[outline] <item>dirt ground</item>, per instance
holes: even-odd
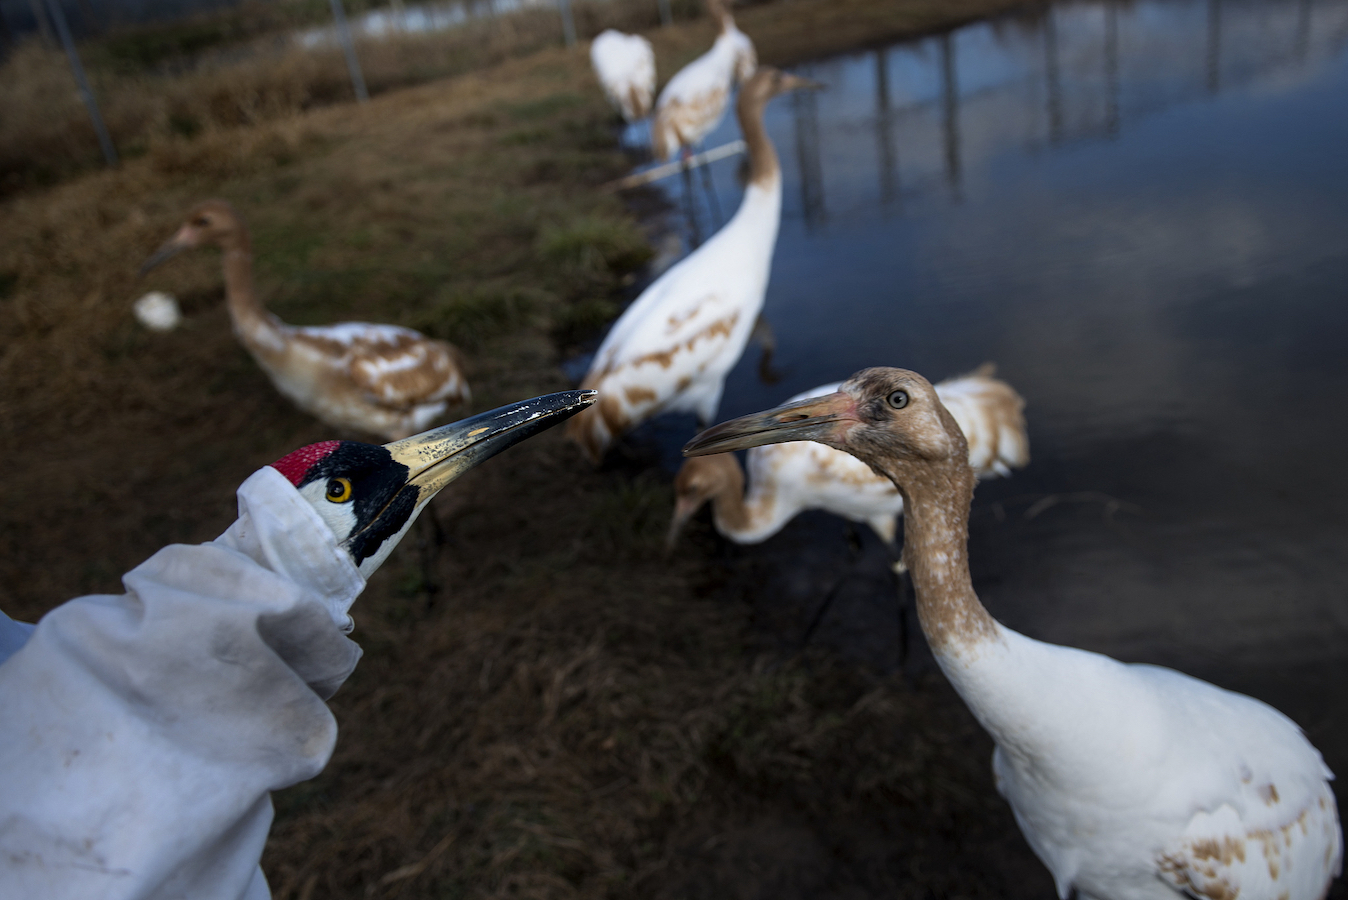
[[[991,785],[990,744],[944,681],[917,660],[904,676],[792,643],[805,611],[774,609],[761,574],[703,527],[670,559],[660,547],[672,505],[668,479],[637,446],[596,473],[556,432],[523,444],[464,478],[436,504],[448,541],[437,550],[409,537],[354,607],[363,663],[331,703],[342,729],[334,759],[321,777],[282,792],[264,864],[276,897],[1049,897],[1053,888]],[[362,107],[338,104],[264,122],[159,141],[120,168],[10,193],[0,243],[0,444],[10,472],[0,492],[0,609],[28,621],[72,595],[119,591],[119,575],[168,542],[209,540],[233,520],[233,490],[251,471],[306,443],[335,436],[280,398],[230,333],[215,254],[181,258],[139,283],[135,269],[201,197],[226,196],[252,225],[260,294],[284,320],[303,324],[358,319],[403,323],[452,340],[466,351],[478,409],[570,385],[557,364],[615,316],[651,252],[631,199],[595,190],[629,165],[615,150],[615,126],[579,49],[550,49],[455,77],[384,93]],[[784,63],[945,27],[1018,5],[1014,0],[797,0],[746,7],[737,17],[767,63]],[[150,288],[176,292],[187,316],[178,332],[151,335],[130,319],[130,301]],[[653,33],[661,73],[670,73],[710,42],[711,25],[698,20]]]

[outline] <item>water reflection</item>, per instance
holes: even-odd
[[[960,200],[964,168],[1014,146],[1033,151],[1095,138],[1116,139],[1124,128],[1185,103],[1259,85],[1273,86],[1311,76],[1316,64],[1336,58],[1348,39],[1348,9],[1342,0],[1295,0],[1291,2],[1180,1],[1176,2],[1058,4],[1035,16],[972,26],[953,33],[873,52],[871,58],[847,57],[804,67],[802,72],[833,84],[833,90],[770,108],[769,119],[791,116],[786,141],[778,140],[795,169],[797,213],[813,228],[827,220],[830,207],[848,208],[930,193],[936,174],[951,200]],[[860,131],[873,131],[875,193],[856,194]],[[707,142],[717,144],[736,137],[736,125],[728,120]],[[976,118],[975,132],[963,133],[962,120]],[[731,166],[722,166],[721,177],[732,188]],[[867,86],[857,76],[870,67]]]
[[[1348,703],[1320,689],[1348,677],[1348,472],[1341,459],[1348,442],[1348,356],[1340,346],[1348,328],[1348,166],[1348,0],[1157,0],[1060,4],[1037,14],[970,26],[954,33],[815,63],[801,72],[830,86],[812,102],[770,105],[766,123],[784,162],[784,215],[765,311],[775,329],[780,384],[763,385],[751,351],[728,379],[721,416],[745,414],[870,364],[902,364],[941,379],[990,360],[1027,397],[1034,461],[1013,479],[979,487],[971,536],[976,584],[991,609],[1010,626],[1046,639],[1173,666],[1272,701],[1303,723],[1335,769],[1348,772]],[[834,523],[815,519],[750,552],[780,555],[764,603],[815,605],[808,564],[834,573],[851,564]],[[859,605],[839,607],[837,634],[849,628],[892,650],[892,607],[880,598],[872,621]],[[738,201],[731,165],[713,167],[723,201]],[[709,143],[736,136],[729,123]]]

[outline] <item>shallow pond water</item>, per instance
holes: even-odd
[[[785,170],[784,211],[765,311],[776,333],[779,382],[763,382],[753,345],[727,382],[720,418],[749,413],[869,365],[909,366],[936,380],[991,362],[1026,397],[1033,461],[1011,479],[982,483],[975,499],[970,555],[980,595],[1001,622],[1038,638],[1177,668],[1268,700],[1297,719],[1336,770],[1348,777],[1348,192],[1348,2],[1339,0],[1163,0],[1060,4],[1038,14],[973,25],[949,34],[825,60],[797,69],[830,88],[774,101],[766,118]],[[849,551],[836,519],[809,515],[746,556],[767,585],[757,602],[763,621],[793,603],[805,610],[857,565],[856,597],[833,605],[817,636],[882,667],[896,663],[896,619],[875,541]],[[720,207],[727,216],[740,198],[733,160],[712,166]],[[700,187],[687,199],[675,179],[667,183],[676,207],[694,201],[703,233],[716,225]],[[691,434],[691,421],[659,426],[672,447]],[[729,120],[706,143],[713,147],[739,135]]]

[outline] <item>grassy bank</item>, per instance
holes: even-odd
[[[658,546],[672,505],[664,478],[631,462],[595,473],[552,432],[471,473],[437,507],[450,539],[424,571],[413,540],[378,574],[354,610],[366,659],[333,703],[342,731],[334,761],[320,778],[277,795],[278,818],[265,863],[277,897],[1014,895],[1052,890],[992,793],[985,738],[939,679],[914,687],[817,657],[786,658],[753,650],[733,568],[712,562],[717,545],[706,533],[670,561]],[[315,324],[349,318],[403,323],[450,339],[466,350],[478,409],[568,385],[557,361],[616,315],[625,287],[649,256],[647,235],[620,198],[595,190],[626,168],[583,48],[482,57],[479,69],[378,95],[369,105],[302,103],[244,121],[147,132],[144,150],[114,172],[54,167],[48,188],[28,179],[4,201],[0,259],[0,443],[10,469],[0,510],[0,609],[29,620],[77,593],[118,590],[118,576],[167,542],[209,540],[233,520],[233,490],[253,469],[332,432],[283,401],[233,338],[222,303],[218,256],[180,258],[141,284],[134,270],[198,198],[225,196],[252,224],[260,293],[286,321]],[[748,7],[738,17],[766,61],[783,63],[946,26],[1013,5],[1012,1],[798,0]],[[150,287],[176,292],[188,317],[180,331],[150,335],[130,320],[130,301]],[[698,20],[652,34],[666,76],[708,45],[712,27]]]

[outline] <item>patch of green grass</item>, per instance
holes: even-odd
[[[486,282],[475,284],[455,284],[446,286],[440,290],[429,305],[418,313],[412,325],[417,329],[465,348],[476,348],[490,340],[520,328],[537,312],[555,304],[555,299],[544,290],[505,283]]]
[[[562,112],[586,104],[585,98],[573,93],[563,92],[539,98],[505,105],[505,111],[510,117],[519,122],[530,122],[550,117]]]
[[[653,251],[632,219],[595,216],[584,216],[560,225],[546,226],[540,233],[537,246],[539,254],[546,262],[576,271],[590,273],[617,272],[622,273],[634,271],[650,259]]]

